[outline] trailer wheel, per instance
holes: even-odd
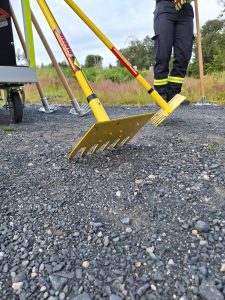
[[[23,106],[21,98],[19,92],[14,91],[11,93],[12,109],[12,118],[14,123],[18,123],[22,121],[23,115]]]

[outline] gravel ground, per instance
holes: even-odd
[[[7,121],[6,113],[0,112],[0,241],[0,299],[40,299],[59,300],[68,299],[77,300],[100,299],[121,300],[119,299],[184,300],[194,299],[221,300],[225,299],[225,108],[217,107],[182,107],[159,128],[154,128],[149,124],[126,146],[82,159],[77,157],[70,163],[66,158],[77,135],[85,132],[94,121],[91,115],[81,118],[69,115],[66,107],[51,115],[40,114],[33,105],[24,110],[24,122],[15,126],[16,131],[5,132],[3,126]],[[137,108],[122,107],[118,108],[106,108],[110,116],[118,117],[127,115],[148,112],[148,107]]]

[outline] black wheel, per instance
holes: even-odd
[[[12,109],[12,118],[14,123],[18,123],[22,121],[23,115],[23,106],[21,98],[19,92],[14,91],[11,93]]]

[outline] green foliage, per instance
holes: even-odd
[[[131,65],[136,66],[139,70],[148,69],[149,69],[150,66],[154,64],[153,51],[154,47],[154,43],[150,36],[146,36],[143,41],[141,41],[137,39],[131,41],[130,44],[127,48],[121,49],[122,54],[126,57],[131,64]],[[120,65],[119,61],[117,65]]]
[[[96,67],[94,66],[102,67],[103,59],[100,55],[88,55],[85,60],[85,65],[83,65],[87,68]]]
[[[225,0],[219,0],[217,1],[219,5],[223,8],[221,14],[222,17],[225,13]]]
[[[119,82],[117,83],[131,81],[132,77],[129,72],[124,68],[120,67],[116,68],[116,67],[114,68],[109,68],[104,70],[103,75],[105,79],[110,80],[113,82]]]
[[[83,69],[84,73],[89,81],[91,82],[95,82],[98,81],[99,75],[100,75],[99,68],[95,67],[86,68],[84,67]]]
[[[119,83],[122,82],[126,82],[132,79],[132,77],[128,71],[124,68],[120,67],[113,67],[101,69],[102,68],[91,67],[93,68],[83,68],[83,70],[87,78],[90,82],[99,82],[102,80],[112,80],[110,81],[115,82]]]
[[[225,48],[225,20],[219,19],[211,20],[206,22],[203,26],[201,30],[202,43],[203,53],[203,57],[205,73],[209,73],[223,71],[225,70],[225,54],[224,56]],[[198,53],[197,44],[195,40],[194,47],[194,60],[189,69],[190,75],[199,75],[198,62]]]
[[[1,130],[7,133],[8,132],[15,132],[16,130],[16,128],[12,126],[9,126],[5,127],[0,127],[0,129],[3,129]]]

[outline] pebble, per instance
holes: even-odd
[[[46,292],[43,294],[43,297],[44,299],[48,298],[49,294],[50,293]]]
[[[86,293],[83,293],[73,298],[73,300],[91,300],[91,299],[88,293],[84,292]]]
[[[66,294],[63,292],[62,291],[59,295],[59,300],[64,300],[66,298]]]
[[[221,272],[225,272],[225,264],[222,264],[220,271]]]
[[[117,191],[116,193],[116,197],[121,197],[121,191]]]
[[[138,268],[140,268],[142,264],[140,261],[136,261],[135,263],[135,267]]]
[[[45,266],[44,263],[41,263],[40,267],[39,268],[39,272],[43,271]]]
[[[83,268],[88,268],[90,265],[89,261],[84,261],[82,264]]]
[[[200,220],[196,222],[195,225],[196,229],[200,232],[203,233],[207,233],[211,231],[209,230],[211,230],[209,225],[207,223]]]
[[[200,273],[204,275],[205,276],[207,276],[208,271],[207,270],[204,266],[200,267],[199,268]]]
[[[198,230],[194,229],[192,231],[192,235],[197,236],[198,236],[199,232],[198,234]]]
[[[8,265],[9,264],[5,264],[2,271],[4,273],[8,273],[9,268]]]
[[[109,296],[109,300],[122,300],[122,298],[121,297],[114,294],[112,294]]]
[[[131,221],[130,217],[126,216],[127,217],[124,217],[120,219],[121,223],[125,225],[129,225],[131,222]]]
[[[206,173],[203,177],[203,178],[205,181],[209,181],[210,179],[208,175]]]
[[[147,248],[146,249],[146,253],[151,256],[154,254],[155,248],[156,247],[149,247]]]
[[[75,273],[76,275],[76,279],[82,279],[82,269],[76,269]]]
[[[202,240],[199,242],[200,246],[205,246],[209,243],[206,241]]]
[[[132,232],[132,228],[128,227],[127,227],[125,231],[125,232],[129,234],[130,233]]]
[[[49,278],[52,285],[53,289],[57,291],[61,291],[63,287],[64,287],[68,280],[68,279],[61,277],[53,275],[49,275]]]
[[[157,282],[161,282],[165,281],[165,279],[163,275],[160,271],[156,271],[158,272],[154,273],[153,278],[154,281]]]
[[[99,228],[103,226],[104,225],[100,222],[90,222],[90,225],[96,228]]]
[[[29,265],[29,261],[27,260],[26,260],[22,262],[22,266],[25,267],[27,267]]]
[[[174,266],[175,264],[173,260],[174,259],[169,259],[168,263],[166,264],[169,266]]]
[[[40,288],[40,292],[42,292],[46,291],[47,287],[46,289],[46,286],[43,286]]]
[[[110,241],[109,242],[109,237],[107,236],[104,237],[104,242],[103,243],[106,248],[108,246]]]
[[[135,182],[136,185],[142,185],[143,184],[143,180],[141,179],[136,179]]]
[[[205,300],[224,300],[224,297],[222,293],[217,289],[215,285],[206,281],[203,281],[199,288],[199,293],[201,297]]]
[[[151,288],[153,291],[157,291],[157,289],[155,285],[153,284],[151,284]]]
[[[18,290],[22,288],[23,284],[23,282],[15,282],[12,284],[12,288],[15,290]]]
[[[151,286],[147,283],[141,287],[137,290],[137,295],[140,297],[146,293],[146,292],[150,287]]]

